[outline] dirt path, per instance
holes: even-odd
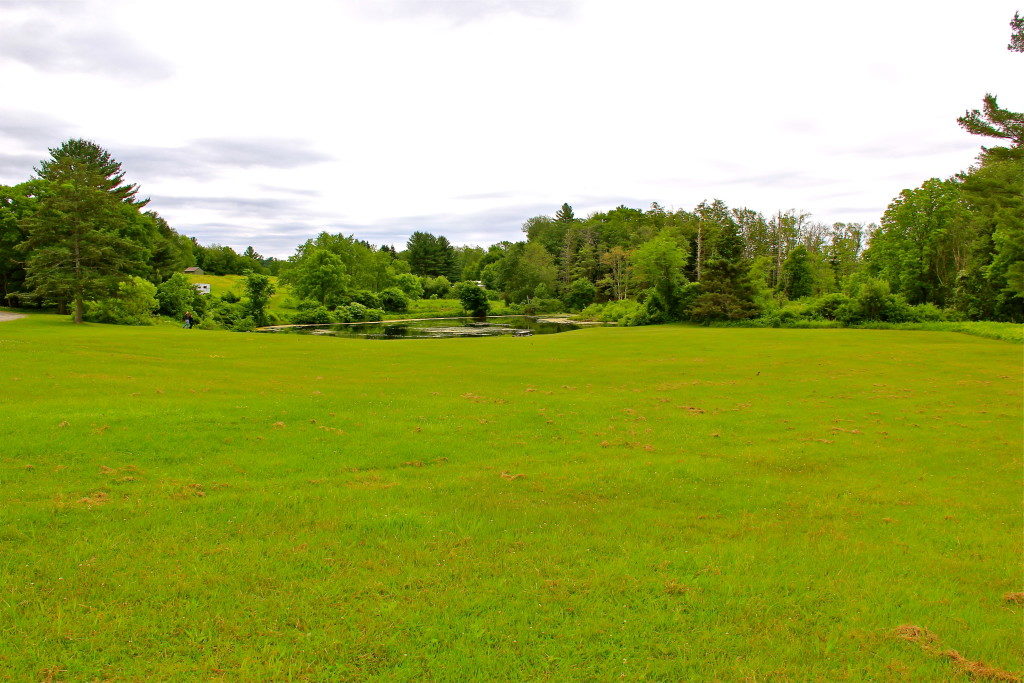
[[[10,321],[26,317],[21,314],[17,314],[4,312],[0,311],[0,322]]]

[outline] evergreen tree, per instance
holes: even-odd
[[[556,212],[555,217],[555,221],[562,223],[572,223],[575,219],[574,213],[572,208],[568,203],[564,203]]]
[[[699,322],[709,322],[715,320],[737,320],[755,317],[759,312],[758,306],[754,303],[755,289],[741,263],[720,258],[709,261],[705,269],[704,279],[700,283],[702,293],[695,298],[689,310],[689,318]]]
[[[1014,18],[1009,22],[1012,30],[1010,42],[1007,47],[1008,50],[1015,52],[1020,52],[1024,53],[1024,18],[1019,13],[1015,12]]]
[[[111,293],[133,273],[143,271],[145,252],[138,243],[124,236],[132,233],[132,222],[140,218],[138,208],[146,202],[135,202],[136,185],[124,185],[120,165],[106,152],[93,143],[81,140],[71,140],[51,151],[52,158],[42,162],[37,172],[40,180],[37,211],[23,220],[22,225],[28,236],[21,246],[26,252],[26,284],[35,294],[61,302],[71,301],[74,305],[74,322],[82,323],[85,300],[103,297]]]
[[[432,277],[443,276],[456,280],[460,277],[457,268],[457,257],[454,249],[446,238],[417,230],[410,237],[407,243],[406,256],[413,274]]]
[[[80,185],[85,182],[93,189],[103,192],[120,201],[140,208],[146,205],[150,200],[136,201],[138,186],[134,184],[126,184],[121,166],[108,152],[94,142],[81,139],[72,139],[63,143],[60,147],[49,150],[51,158],[41,162],[40,167],[35,169],[37,177],[54,184],[70,182]]]
[[[983,100],[983,107],[981,111],[976,109],[966,112],[964,116],[958,118],[958,123],[967,131],[972,134],[1011,141],[1011,147],[982,148],[982,161],[1024,158],[1024,114],[1012,111],[999,107],[996,96],[991,94],[986,94]]]

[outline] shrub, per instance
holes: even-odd
[[[409,302],[404,292],[395,286],[384,290],[379,295],[379,302],[384,311],[391,312],[404,312],[408,310]]]
[[[565,311],[565,305],[560,299],[554,298],[535,298],[527,304],[532,306],[536,314],[555,313],[559,313]]]
[[[836,320],[838,308],[851,301],[850,297],[842,293],[830,293],[820,297],[810,303],[810,309],[813,315],[828,320]]]
[[[157,289],[152,283],[133,275],[128,281],[118,283],[117,292],[115,296],[96,301],[85,301],[85,319],[92,322],[128,325],[150,325],[156,322],[153,313],[160,307],[156,297]]]
[[[205,310],[205,296],[201,295],[182,273],[175,273],[169,279],[158,286],[156,290],[156,297],[159,303],[160,312],[173,318],[180,319],[189,311],[200,314]]]
[[[705,323],[716,321],[739,320],[754,317],[759,311],[753,302],[741,299],[728,293],[718,292],[709,292],[697,296],[688,312],[688,316],[696,322]]]
[[[324,305],[317,305],[316,307],[301,309],[291,316],[291,322],[294,324],[330,324],[333,320],[331,314]]]
[[[294,304],[293,308],[299,311],[306,311],[313,310],[323,305],[318,301],[311,299],[304,299]]]
[[[404,292],[406,296],[413,300],[423,298],[424,296],[424,287],[421,278],[410,273],[400,273],[395,278],[395,285]]]
[[[591,304],[580,313],[580,318],[605,322],[614,322],[622,324],[637,325],[649,324],[649,318],[646,314],[645,306],[636,301],[627,299],[626,300],[614,301],[603,304]]]
[[[470,315],[475,316],[486,316],[490,308],[490,301],[485,291],[473,282],[466,281],[458,283],[452,287],[452,292],[459,300],[464,311]]]
[[[565,302],[568,308],[573,311],[582,309],[591,304],[596,296],[597,292],[595,285],[589,279],[581,278],[572,282],[569,287],[565,297]]]
[[[368,308],[380,308],[381,305],[379,297],[374,293],[367,290],[357,290],[351,294],[350,298],[352,302],[358,303]]]
[[[945,311],[930,303],[923,303],[915,306],[911,306],[909,312],[909,321],[914,322],[936,322],[948,320]]]
[[[344,306],[340,306],[334,311],[339,323],[356,323],[366,320],[368,308],[357,301],[353,302]],[[347,318],[342,321],[341,317]]]
[[[423,288],[424,292],[423,296],[426,298],[436,298],[440,299],[447,298],[451,295],[452,283],[444,275],[433,278],[425,277],[423,280]]]
[[[203,321],[209,320],[220,327],[214,328],[203,327],[205,329],[234,329],[239,320],[244,317],[244,313],[241,304],[237,302],[231,302],[224,298],[214,298],[208,307],[207,314]]]

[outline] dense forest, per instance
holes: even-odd
[[[1024,115],[1000,107],[995,95],[988,94],[981,109],[968,111],[958,122],[966,131],[1002,143],[982,148],[974,166],[948,179],[932,178],[894,198],[877,224],[821,223],[798,211],[780,211],[771,215],[709,199],[690,210],[669,211],[656,203],[645,209],[624,206],[578,218],[568,203],[549,216],[533,216],[524,222],[525,240],[482,247],[454,247],[446,237],[414,231],[402,251],[343,235],[323,233],[301,245],[288,260],[261,257],[251,246],[240,254],[228,246],[204,246],[174,230],[138,196],[139,186],[126,182],[120,164],[95,143],[74,138],[53,149],[25,183],[0,187],[0,297],[10,306],[53,306],[80,321],[146,323],[154,311],[176,317],[191,310],[210,327],[245,329],[281,319],[266,309],[276,281],[288,287],[292,322],[369,320],[383,311],[404,311],[410,299],[459,297],[468,312],[486,313],[490,301],[502,300],[510,310],[528,313],[580,312],[584,317],[633,325],[669,321],[720,322],[777,325],[823,320],[851,324],[866,321],[990,320],[1024,322]],[[246,296],[201,297],[181,273],[191,265],[215,275],[246,274]],[[1010,51],[1022,52],[1021,17],[1015,16]]]

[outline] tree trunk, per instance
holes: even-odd
[[[698,224],[697,241],[696,266],[696,277],[697,281],[701,281],[702,270],[703,248],[703,223]]]
[[[83,324],[84,308],[84,302],[80,295],[76,295],[74,302],[74,323],[79,324]]]

